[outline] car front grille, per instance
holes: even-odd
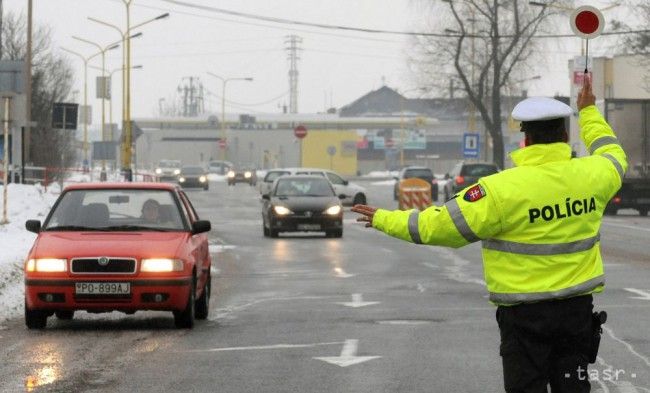
[[[99,257],[97,258],[85,258],[73,259],[71,262],[71,272],[74,274],[133,274],[136,270],[136,260],[129,258],[107,258],[109,262],[104,264],[100,263],[100,259],[104,261],[107,257]]]

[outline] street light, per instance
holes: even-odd
[[[131,26],[130,21],[130,10],[133,0],[122,0],[125,6],[126,12],[126,31],[113,24],[91,17],[87,18],[92,21],[109,27],[115,30],[119,33],[123,43],[123,66],[126,72],[123,73],[123,92],[124,96],[122,102],[123,129],[124,135],[121,151],[122,161],[122,169],[125,175],[125,180],[132,181],[131,162],[131,146],[132,142],[131,115],[130,103],[131,105],[130,88],[130,39],[142,34],[139,33],[129,37],[131,31],[151,22],[169,17],[170,13],[165,13]]]
[[[226,83],[229,81],[233,81],[237,80],[244,81],[253,81],[252,77],[225,78],[224,78],[213,73],[208,71],[207,74],[221,80],[222,82],[222,100],[221,125],[221,137],[224,142],[226,141],[225,128],[225,103]],[[222,150],[221,156],[222,160],[226,160],[226,146]]]
[[[88,151],[88,139],[87,124],[88,120],[87,89],[87,75],[88,61],[97,56],[101,54],[101,51],[87,57],[77,52],[61,47],[60,49],[64,51],[79,57],[82,61],[84,65],[84,90],[83,94],[84,108],[84,141],[83,145],[84,153],[84,158],[86,162],[89,162]]]
[[[109,123],[112,128],[113,121],[112,110],[113,108],[112,103],[113,97],[113,93],[109,98]],[[124,67],[119,67],[121,68],[116,68],[112,70],[108,73],[109,77],[109,82],[112,86],[112,77],[115,72],[120,71],[124,71]],[[141,69],[144,67],[141,65],[136,65],[131,67],[131,69]],[[101,71],[101,67],[98,67],[90,65],[89,68],[92,68]],[[123,96],[123,92],[122,90],[122,94]],[[111,127],[111,131],[112,133],[112,129]],[[134,37],[133,35],[132,38]]]

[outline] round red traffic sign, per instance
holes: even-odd
[[[307,134],[307,130],[305,126],[301,125],[299,125],[294,128],[294,136],[300,139],[304,138]]]
[[[572,31],[581,38],[590,39],[597,37],[601,34],[605,24],[603,15],[597,8],[590,6],[581,6],[574,10],[570,18]]]
[[[218,142],[219,148],[224,149],[226,148],[227,144],[227,143],[226,139],[220,139]]]

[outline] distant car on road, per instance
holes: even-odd
[[[140,310],[172,311],[177,328],[192,328],[195,319],[207,319],[209,309],[211,260],[206,232],[211,230],[210,221],[200,220],[188,197],[178,185],[159,183],[80,183],[65,188],[43,223],[38,220],[27,220],[26,229],[38,234],[24,264],[25,284],[25,322],[29,329],[45,329],[48,316],[55,315],[58,319],[71,320],[75,311],[104,312],[119,311],[130,314]]]
[[[209,173],[224,175],[228,173],[228,172],[234,165],[232,162],[219,160],[214,160],[216,161],[212,161],[208,162],[208,164],[207,168]]]
[[[184,188],[189,188],[193,187],[198,188],[202,188],[207,191],[209,188],[209,184],[207,174],[204,168],[200,166],[183,166],[179,175],[178,176],[178,183]]]
[[[230,186],[234,185],[238,183],[247,183],[251,186],[255,186],[257,183],[257,176],[255,168],[251,166],[241,166],[237,168],[232,168],[228,171],[227,176],[227,184]]]
[[[342,196],[337,196],[332,185],[326,178],[316,175],[296,175],[294,176],[282,176],[276,179],[270,193],[262,195],[264,201],[262,211],[264,236],[277,237],[280,232],[304,232],[320,231],[325,232],[327,237],[342,237],[343,231],[343,210],[340,200]]]
[[[438,201],[438,182],[430,168],[421,166],[410,166],[402,169],[397,177],[395,177],[396,182],[395,183],[393,193],[394,200],[398,200],[399,196],[399,183],[403,180],[413,178],[418,178],[423,180],[430,184],[431,184],[431,201]]]
[[[160,160],[155,170],[155,172],[160,182],[176,181],[177,177],[180,173],[182,166],[181,160],[170,160],[166,159],[164,160]]]
[[[260,183],[259,190],[261,195],[268,194],[270,191],[274,181],[280,176],[292,174],[289,170],[283,169],[272,169],[267,171],[267,172]]]
[[[450,172],[445,176],[448,181],[444,184],[444,198],[447,200],[460,191],[469,186],[477,182],[480,178],[494,174],[499,171],[497,166],[493,163],[469,162],[460,162],[454,166]]]
[[[317,175],[325,178],[330,181],[337,195],[345,195],[345,198],[341,201],[343,205],[367,204],[367,192],[365,188],[359,185],[345,179],[339,174],[330,170],[318,168],[313,168],[293,167],[291,168],[281,168],[276,170],[287,171],[291,175]]]

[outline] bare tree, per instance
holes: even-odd
[[[32,47],[33,53],[32,80],[32,113],[31,117],[38,125],[32,129],[32,139],[30,155],[34,160],[33,164],[51,167],[70,166],[75,160],[75,141],[74,132],[51,129],[52,103],[64,101],[69,95],[72,83],[73,74],[72,69],[67,61],[52,49],[51,32],[48,27],[41,26],[34,30]],[[26,42],[26,19],[24,15],[10,12],[3,16],[2,25],[2,60],[21,60],[25,58]]]
[[[445,0],[441,2],[434,0],[435,4],[430,7],[435,34],[416,37],[416,54],[413,59],[414,68],[426,85],[433,90],[451,88],[456,84],[479,114],[493,141],[493,156],[496,164],[503,169],[505,157],[502,128],[502,90],[513,78],[523,74],[534,53],[534,36],[539,33],[544,21],[551,15],[550,7],[531,7],[528,1],[510,0]]]
[[[627,20],[635,20],[639,26],[634,28],[622,20],[612,20],[612,29],[619,32],[634,31],[632,30],[641,31],[627,34],[621,34],[614,48],[616,54],[631,55],[637,55],[635,61],[640,70],[644,70],[643,85],[644,90],[650,93],[650,33],[646,28],[650,23],[650,4],[645,0],[628,0],[622,4],[634,15]]]

